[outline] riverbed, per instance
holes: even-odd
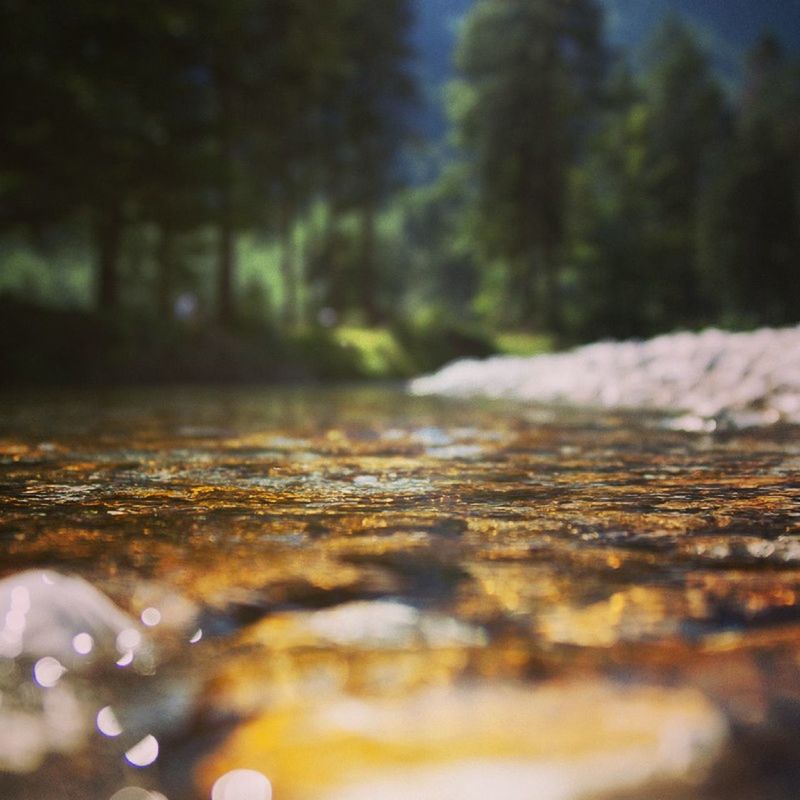
[[[0,736],[0,797],[11,799],[161,800],[265,800],[262,775],[278,800],[385,800],[644,798],[795,798],[800,779],[800,431],[789,424],[749,430],[679,430],[667,416],[407,396],[400,388],[194,389],[5,396],[0,405],[0,575],[6,589],[0,638]],[[65,635],[46,653],[30,644],[35,621]]]

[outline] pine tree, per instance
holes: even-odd
[[[595,93],[605,67],[601,12],[593,0],[565,3],[560,0],[478,0],[467,20],[457,56],[462,82],[454,107],[459,141],[467,153],[478,188],[481,221],[479,236],[488,257],[502,257],[513,267],[512,296],[519,299],[521,320],[556,330],[561,328],[560,276],[564,245],[567,180],[582,138],[591,122]]]
[[[655,34],[647,52],[648,67],[643,82],[647,119],[647,136],[643,176],[651,216],[648,233],[648,261],[641,266],[649,273],[649,300],[654,326],[658,329],[702,323],[712,315],[717,300],[703,293],[702,268],[699,257],[699,225],[701,200],[713,182],[716,164],[730,135],[730,116],[721,87],[712,72],[709,61],[689,27],[678,16],[669,16]]]
[[[727,201],[730,269],[738,313],[742,316],[761,323],[778,324],[796,322],[800,297],[797,278],[797,254],[800,250],[800,67],[788,59],[774,38],[765,36],[750,56],[733,161],[727,186]]]
[[[386,309],[381,306],[377,246],[377,217],[382,205],[397,183],[400,166],[401,147],[408,136],[408,110],[414,101],[415,91],[408,63],[410,52],[408,37],[412,19],[409,0],[387,0],[379,4],[369,0],[350,0],[349,36],[346,41],[347,74],[336,100],[335,115],[341,123],[341,150],[338,156],[341,184],[338,194],[341,202],[357,212],[360,219],[359,252],[357,259],[357,273],[352,278],[358,293],[357,306],[367,321],[375,322],[384,316]]]
[[[652,223],[656,216],[648,189],[646,162],[650,118],[643,94],[624,61],[615,69],[605,93],[601,123],[588,142],[584,159],[571,175],[569,225],[569,254],[577,282],[571,333],[582,339],[610,337],[622,339],[651,333],[656,312],[650,292],[651,276],[647,266],[652,257],[650,246]]]

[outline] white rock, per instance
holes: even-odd
[[[555,684],[540,689],[506,686],[430,690],[401,702],[347,704],[321,714],[314,729],[327,743],[335,732],[366,743],[364,753],[403,752],[403,743],[412,742],[430,757],[421,761],[388,759],[386,763],[342,764],[343,785],[315,792],[317,800],[440,800],[578,800],[585,797],[638,790],[637,796],[650,796],[648,783],[661,781],[685,788],[701,778],[723,752],[729,734],[723,717],[700,695],[688,690],[671,691],[644,687],[624,688],[590,680],[580,684]]]
[[[45,570],[31,570],[0,580],[0,656],[36,659],[46,657],[55,658],[68,667],[79,664],[86,658],[74,645],[90,636],[94,648],[115,654],[117,639],[127,631],[139,631],[136,621],[116,606],[111,600],[85,580]]]
[[[156,672],[155,643],[144,637],[137,622],[87,581],[45,570],[30,570],[0,580],[0,688],[0,771],[27,773],[35,771],[50,753],[72,754],[84,747],[97,722],[100,733],[134,738],[120,746],[131,748],[131,764],[157,755],[149,738],[146,753],[131,747],[146,734],[178,725],[191,711],[196,681],[184,675],[166,673],[154,681],[142,677]],[[121,714],[110,727],[107,712],[99,722],[98,707],[104,706],[110,693],[116,694],[115,707]],[[122,664],[133,668],[120,670]]]
[[[319,639],[341,646],[361,648],[388,648],[405,647],[418,644],[430,647],[479,646],[485,644],[485,635],[481,630],[444,615],[422,611],[401,602],[386,600],[372,601],[356,601],[312,613],[308,618],[308,626]]]
[[[578,348],[570,352],[529,357],[493,357],[483,361],[463,360],[450,364],[437,373],[411,381],[410,392],[420,395],[482,396],[591,407],[647,409],[678,413],[683,412],[705,419],[724,419],[726,424],[741,427],[772,424],[779,421],[800,424],[800,327],[783,329],[763,329],[749,333],[727,333],[713,328],[696,334],[684,332],[660,336],[647,341],[601,342]],[[697,430],[707,430],[706,426],[696,425]]]

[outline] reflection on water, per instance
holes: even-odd
[[[791,798],[800,782],[800,487],[800,436],[792,428],[726,434],[650,417],[586,414],[407,398],[391,391],[220,391],[5,400],[0,425],[0,796],[14,800],[51,800],[55,785],[63,795],[118,800],[308,800],[485,798],[567,800],[586,796],[684,798]]]
[[[271,784],[264,775],[254,770],[238,769],[227,773],[217,780],[212,789],[211,800],[271,800],[272,794]]]

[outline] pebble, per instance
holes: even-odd
[[[417,395],[482,396],[587,407],[644,409],[687,414],[675,427],[679,429],[707,432],[713,428],[704,421],[714,420],[727,427],[739,428],[763,426],[781,422],[800,424],[800,327],[758,330],[747,333],[731,333],[712,328],[699,333],[679,332],[644,341],[600,342],[562,353],[528,357],[499,356],[483,360],[459,360],[434,374],[412,380],[409,391]]]
[[[158,592],[156,586],[144,583],[135,594],[134,605],[158,598],[161,610],[146,605],[143,612],[145,627],[84,578],[35,569],[13,574],[0,581],[0,773],[33,774],[42,767],[50,754],[74,755],[86,747],[93,730],[111,739],[121,737],[129,764],[146,767],[158,757],[158,741],[150,732],[176,728],[190,715],[194,701],[194,680],[159,663],[157,643],[149,633],[163,627],[165,636],[172,639],[194,609],[171,592]],[[188,648],[188,636],[180,638]],[[105,704],[113,697],[114,708]],[[39,797],[32,789],[31,800]]]
[[[89,651],[99,649],[118,657],[116,644],[119,639],[139,632],[137,622],[114,604],[111,600],[85,580],[78,577],[65,576],[50,570],[30,570],[0,580],[0,656],[33,658],[54,657],[69,667],[73,667],[85,660],[85,645],[91,638],[92,646]]]
[[[382,699],[349,697],[300,709],[276,722],[257,719],[237,732],[220,751],[202,766],[204,775],[215,775],[232,765],[257,762],[269,774],[278,797],[293,800],[478,800],[497,797],[506,800],[570,800],[607,793],[632,791],[642,798],[656,781],[663,797],[666,789],[689,788],[717,763],[728,743],[728,727],[722,715],[699,691],[619,684],[590,678],[573,682],[557,681],[537,687],[498,683],[429,688],[409,696]]]

